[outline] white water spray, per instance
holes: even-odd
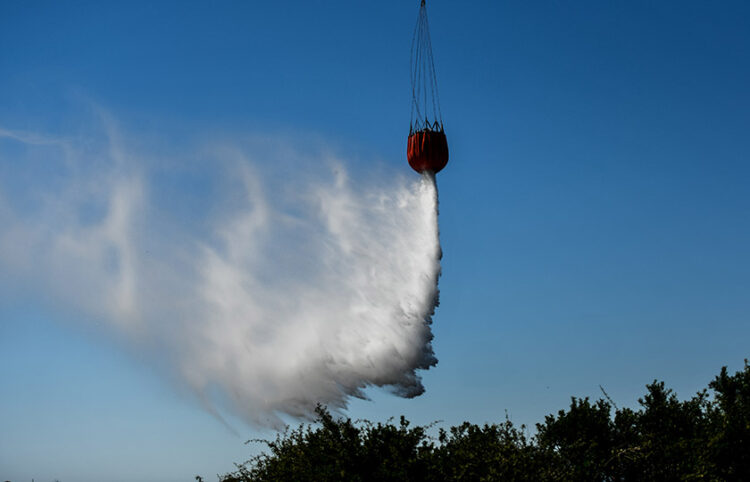
[[[218,190],[237,193],[242,202],[228,203],[188,228],[175,221],[177,215],[155,204],[153,193],[160,188],[152,163],[142,162],[109,135],[105,152],[87,153],[72,143],[0,130],[0,165],[24,161],[13,157],[21,144],[27,156],[39,145],[63,173],[56,185],[28,186],[24,192],[44,192],[43,201],[24,209],[24,197],[0,181],[0,267],[14,279],[23,279],[95,321],[103,320],[140,349],[168,362],[172,370],[214,414],[216,404],[252,423],[279,425],[281,414],[308,418],[318,403],[343,408],[350,396],[363,397],[366,386],[389,386],[396,394],[410,398],[425,391],[417,371],[437,364],[431,346],[431,317],[437,304],[440,250],[437,220],[437,192],[433,175],[414,181],[353,183],[340,165],[321,181],[308,176],[289,180],[290,189],[271,187],[248,159],[253,152],[236,148],[229,176],[217,176]],[[110,160],[90,169],[93,158]]]

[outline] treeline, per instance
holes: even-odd
[[[750,368],[746,359],[743,371],[730,375],[724,367],[707,389],[682,402],[661,381],[650,384],[637,409],[618,408],[608,396],[595,401],[573,397],[569,408],[547,416],[543,422],[536,424],[536,434],[528,437],[526,427],[514,425],[510,420],[483,426],[467,423],[439,431],[436,437],[429,436],[429,426],[413,426],[403,417],[396,423],[353,422],[349,419],[335,419],[325,408],[319,407],[317,423],[288,430],[272,441],[264,441],[268,451],[236,466],[236,471],[220,477],[221,482],[274,481],[665,481],[678,480],[750,481]]]

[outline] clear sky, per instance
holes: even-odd
[[[380,420],[403,414],[416,423],[511,420],[530,424],[567,405],[570,396],[599,396],[600,384],[619,405],[635,405],[646,384],[658,377],[684,398],[703,388],[723,364],[737,370],[750,350],[750,4],[741,1],[521,2],[432,0],[428,2],[435,59],[451,162],[439,176],[442,258],[441,301],[432,325],[438,365],[423,374],[426,394],[407,400],[373,388],[370,401],[355,400],[347,412],[351,417]],[[404,159],[409,111],[409,49],[419,1],[288,1],[282,2],[0,2],[0,129],[40,139],[74,135],[84,139],[97,118],[91,111],[105,112],[141,153],[179,152],[189,138],[295,138],[337,151],[352,176],[365,184],[372,171],[413,175]],[[274,433],[231,421],[235,434],[167,380],[155,365],[102,329],[94,316],[71,309],[40,288],[19,287],[12,275],[0,275],[0,480],[176,481],[228,472],[254,450],[243,441]],[[12,202],[52,181],[59,167],[31,155],[7,136],[0,145],[0,193]],[[191,214],[208,208],[216,192],[179,166],[162,168],[151,186],[176,214],[175,223],[189,223]]]

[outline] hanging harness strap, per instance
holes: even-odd
[[[442,116],[440,106],[434,62],[432,51],[425,0],[421,0],[419,13],[413,36],[411,50],[411,74],[412,94],[410,122],[410,135],[414,130],[418,131],[425,129],[442,130]]]

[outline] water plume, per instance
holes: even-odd
[[[196,194],[179,184],[170,188],[164,182],[165,166],[179,172],[178,163],[150,153],[132,153],[124,136],[111,126],[97,144],[0,129],[0,167],[25,165],[23,190],[14,189],[12,178],[0,183],[0,267],[12,280],[25,280],[26,289],[50,294],[88,320],[106,322],[118,336],[160,361],[214,413],[226,410],[253,424],[280,425],[283,416],[310,417],[317,403],[344,409],[350,397],[364,397],[367,386],[387,387],[399,396],[414,397],[425,391],[418,372],[435,365],[430,324],[437,302],[441,252],[438,235],[437,194],[434,175],[409,180],[393,175],[363,181],[350,178],[344,162],[329,156],[294,151],[291,155],[321,168],[278,173],[271,166],[284,164],[281,159],[259,159],[258,149],[241,141],[202,149],[204,157],[188,164],[212,180],[210,193],[225,193],[217,199],[203,191],[208,208],[187,214],[166,200],[165,190],[189,203]],[[43,181],[42,170],[57,171],[54,181]]]

